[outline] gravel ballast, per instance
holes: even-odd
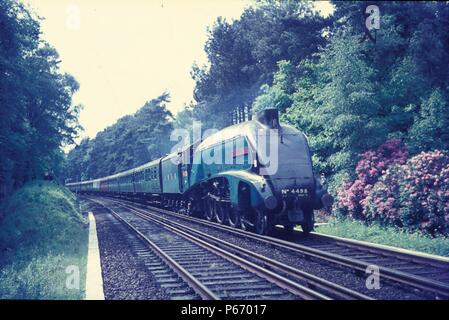
[[[91,203],[86,203],[86,210],[93,212],[96,220],[101,262],[105,300],[154,300],[167,299],[167,297],[154,278],[143,263],[132,250],[132,242],[136,240],[131,238],[129,231],[108,212],[104,207]]]

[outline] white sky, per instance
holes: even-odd
[[[43,38],[58,50],[61,60],[61,69],[73,75],[80,84],[80,90],[74,97],[74,102],[84,104],[84,109],[80,115],[80,122],[85,130],[80,137],[94,137],[96,133],[111,125],[124,115],[134,113],[147,101],[158,96],[165,90],[170,92],[172,100],[168,107],[174,113],[182,109],[184,103],[191,101],[194,83],[190,75],[191,67],[194,61],[201,65],[207,62],[204,47],[207,36],[206,28],[212,25],[218,16],[224,16],[228,21],[238,18],[251,0],[71,0],[24,0],[36,13],[45,19],[41,23]],[[331,10],[331,5],[326,1],[320,1],[315,5],[326,14]]]

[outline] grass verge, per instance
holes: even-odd
[[[377,224],[367,225],[361,222],[347,219],[341,220],[333,219],[329,224],[318,226],[315,232],[347,238],[381,244],[433,254],[443,256],[449,256],[449,239],[441,237],[436,238],[432,238],[418,232],[408,232],[390,227],[384,227]]]
[[[27,184],[2,203],[0,210],[0,299],[84,299],[87,256],[88,226],[85,218],[80,214],[75,196],[68,190],[51,182],[43,181],[34,181]]]

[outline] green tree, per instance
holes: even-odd
[[[294,65],[289,61],[282,60],[278,62],[278,71],[274,74],[272,86],[265,84],[261,87],[261,93],[255,100],[252,107],[252,111],[255,113],[268,108],[275,108],[284,113],[292,104],[292,95],[295,90],[296,74]]]
[[[197,104],[194,109],[195,117],[203,122],[206,126],[219,128],[231,124],[234,117],[243,120],[249,117],[252,103],[258,95],[263,84],[271,85],[278,62],[283,60],[292,61],[293,65],[316,52],[320,46],[326,44],[321,31],[330,23],[311,10],[311,3],[294,1],[258,1],[256,6],[247,8],[239,19],[231,23],[219,18],[209,32],[209,36],[205,49],[209,62],[208,66],[202,67],[194,66],[192,72],[193,77],[196,82],[194,97]],[[211,119],[210,114],[216,116]]]
[[[172,127],[172,115],[165,107],[170,98],[168,93],[163,93],[162,95],[145,103],[134,115],[128,115],[121,118],[114,124],[100,132],[91,140],[84,140],[68,153],[66,164],[67,180],[76,181],[98,178],[136,167],[164,155],[169,152],[172,144],[169,140]]]
[[[61,145],[71,143],[79,128],[77,120],[80,107],[72,105],[72,95],[79,87],[74,78],[67,74],[59,73],[59,58],[56,50],[40,38],[40,29],[39,22],[21,2],[14,0],[5,0],[0,2],[0,140],[0,198],[7,194],[28,180],[49,175],[53,176],[59,172],[62,159]]]
[[[445,93],[440,89],[435,89],[427,99],[423,99],[419,113],[416,115],[414,123],[410,130],[409,139],[409,144],[416,150],[432,150],[436,149],[443,150],[449,150],[449,118],[448,113],[449,109],[447,91]]]

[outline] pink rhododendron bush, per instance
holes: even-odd
[[[449,235],[449,155],[440,151],[424,152],[405,160],[407,156],[406,147],[397,140],[392,140],[373,151],[369,151],[363,154],[357,166],[357,178],[354,182],[344,184],[339,193],[339,209],[351,217],[367,221],[377,221],[387,225],[392,225],[410,230],[419,230],[432,235]]]
[[[345,182],[339,192],[337,196],[339,200],[338,205],[341,210],[344,214],[356,219],[365,219],[364,214],[364,202],[374,185],[387,168],[391,167],[397,164],[405,164],[408,154],[406,146],[400,140],[394,139],[386,142],[375,150],[370,150],[362,154],[361,158],[356,167],[356,172],[357,176],[354,182]]]
[[[433,235],[449,235],[449,156],[440,151],[434,151],[420,154],[409,159],[405,165],[399,165],[387,170],[375,185],[370,193],[364,201],[364,216],[371,220],[378,220],[411,230],[420,230]]]

